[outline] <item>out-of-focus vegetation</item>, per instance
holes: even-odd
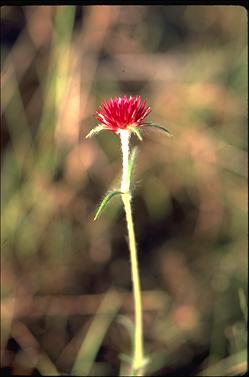
[[[118,185],[121,168],[118,137],[114,134],[104,133],[91,140],[85,140],[85,136],[96,124],[94,114],[103,99],[120,95],[140,95],[147,100],[152,109],[150,119],[168,128],[175,136],[170,139],[156,131],[145,131],[143,142],[131,141],[140,145],[136,169],[136,189],[133,203],[142,283],[146,353],[152,358],[147,373],[155,376],[240,375],[246,371],[247,279],[247,16],[245,8],[233,6],[3,6],[1,10],[2,39],[1,43],[2,185],[2,368],[5,374],[62,375],[126,375],[128,366],[120,354],[132,354],[131,338],[133,313],[129,258],[123,211],[118,199],[114,199],[100,220],[93,223],[96,207],[105,191]]]

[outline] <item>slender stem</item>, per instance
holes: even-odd
[[[131,204],[131,200],[130,185],[128,173],[129,153],[129,144],[130,132],[127,130],[121,130],[120,133],[121,145],[123,160],[123,172],[121,185],[122,199],[123,200],[126,217],[130,252],[131,266],[135,312],[135,330],[134,345],[133,368],[134,372],[136,376],[142,376],[143,374],[142,369],[143,357],[143,336],[142,313],[142,308],[141,291],[137,255],[136,244],[133,220],[132,215]]]

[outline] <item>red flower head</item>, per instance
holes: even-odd
[[[96,111],[96,119],[106,126],[106,128],[117,133],[119,129],[126,129],[130,126],[135,127],[139,127],[144,118],[148,115],[151,111],[150,107],[146,106],[146,100],[141,104],[141,97],[137,96],[133,97],[131,95],[128,99],[125,95],[124,97],[116,97],[104,102],[98,111]]]

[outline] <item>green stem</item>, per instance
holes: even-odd
[[[143,359],[143,336],[142,313],[142,308],[141,291],[137,255],[136,244],[133,220],[132,216],[131,203],[131,198],[129,177],[128,173],[129,151],[129,144],[130,132],[127,130],[122,130],[118,133],[120,133],[121,145],[123,160],[123,172],[121,185],[122,199],[123,200],[126,217],[130,252],[131,266],[135,312],[135,325],[134,348],[133,365],[134,375],[139,376],[143,375],[142,369]]]

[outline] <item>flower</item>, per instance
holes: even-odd
[[[165,132],[168,136],[172,136],[169,131],[165,128],[155,123],[151,122],[143,122],[144,118],[151,112],[151,108],[146,105],[146,100],[141,103],[141,97],[137,96],[133,97],[131,95],[128,99],[125,95],[124,97],[118,97],[112,98],[107,101],[104,101],[96,112],[96,119],[101,122],[86,135],[86,138],[89,138],[97,134],[103,130],[107,130],[122,134],[121,133],[122,130],[127,130],[130,136],[130,132],[136,135],[140,141],[142,140],[141,131],[140,129],[143,127],[155,128]]]
[[[128,127],[139,127],[146,116],[151,112],[151,108],[146,105],[146,100],[141,103],[141,97],[137,96],[133,97],[131,95],[128,99],[125,95],[124,97],[116,97],[103,102],[101,107],[96,112],[96,119],[102,123],[105,128],[114,132],[117,132],[121,129],[128,129]]]

